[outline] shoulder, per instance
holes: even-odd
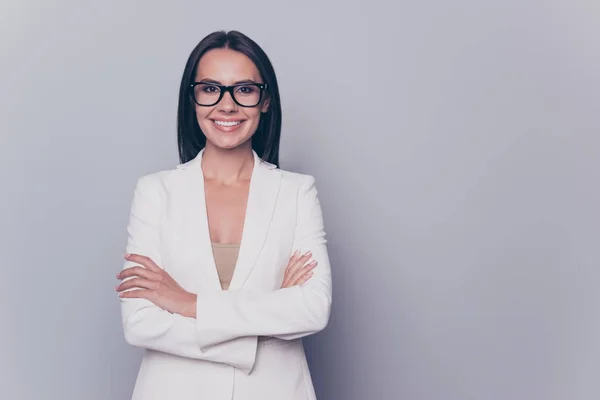
[[[297,188],[300,191],[309,189],[315,187],[315,177],[312,175],[295,172],[281,169],[276,169],[281,172],[282,181]]]
[[[138,177],[135,184],[135,191],[136,195],[150,195],[162,197],[171,185],[173,181],[177,179],[178,170],[174,168],[172,169],[168,169],[147,173]]]
[[[300,173],[281,169],[276,169],[281,172],[282,184],[286,186],[295,192],[298,201],[307,200],[312,202],[316,200],[317,196],[316,180],[313,175]]]
[[[155,190],[159,188],[169,181],[172,175],[175,170],[162,170],[153,172],[142,175],[137,178],[136,187],[147,188],[151,188]]]
[[[279,170],[282,176],[282,186],[287,184],[290,195],[295,199],[295,204],[297,208],[297,216],[303,221],[320,221],[322,217],[319,197],[316,185],[316,180],[313,175],[283,170]]]
[[[315,180],[314,176],[307,174],[299,173],[286,170],[282,170],[278,170],[281,172],[282,178],[284,180],[291,183],[302,186],[305,185],[310,185],[314,184]]]
[[[137,187],[150,188],[156,190],[168,191],[182,182],[185,185],[186,180],[192,179],[195,177],[194,172],[197,168],[198,159],[193,159],[184,163],[180,163],[173,166],[147,173],[138,177],[137,182]]]

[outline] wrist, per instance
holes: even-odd
[[[186,303],[183,310],[182,311],[181,315],[191,318],[196,318],[197,294],[190,293],[189,299]]]

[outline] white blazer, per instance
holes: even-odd
[[[254,152],[255,162],[251,178],[246,216],[238,259],[229,290],[222,291],[213,257],[207,220],[203,174],[201,166],[202,150],[194,159],[175,168],[143,176],[137,182],[131,207],[126,252],[148,256],[164,269],[186,290],[198,294],[196,319],[170,313],[143,299],[121,299],[122,320],[125,339],[129,344],[146,349],[135,384],[132,400],[316,400],[301,338],[323,330],[329,321],[332,296],[331,272],[321,210],[313,176],[281,170],[263,161]],[[310,250],[318,264],[311,279],[303,285],[280,289],[288,259],[296,249],[304,252]],[[136,265],[126,260],[124,268]]]

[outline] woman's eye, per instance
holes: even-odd
[[[205,85],[202,90],[207,93],[216,93],[220,90],[219,89],[217,86],[209,85]]]
[[[241,94],[250,94],[254,93],[257,89],[255,86],[251,85],[245,85],[247,86],[242,86],[238,87],[236,91]]]

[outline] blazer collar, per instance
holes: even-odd
[[[202,148],[194,158],[185,163],[179,164],[176,169],[187,169],[192,168],[196,166],[201,165],[202,158],[206,148]],[[257,166],[265,167],[268,169],[276,169],[277,166],[261,159],[253,149],[252,151],[255,163],[254,164],[254,168],[253,172],[257,170]]]
[[[251,179],[241,242],[238,258],[230,285],[228,290],[236,290],[242,287],[254,267],[267,238],[270,224],[275,208],[280,186],[281,172],[275,165],[264,161],[253,150],[254,164]],[[198,266],[210,287],[220,290],[220,283],[213,255],[208,223],[204,185],[204,177],[201,165],[204,149],[202,149],[195,158],[184,164],[180,164],[177,168],[190,172],[186,190],[187,196],[186,203],[189,217],[182,229],[182,239],[187,243],[186,250],[193,253],[192,258],[198,261]]]

